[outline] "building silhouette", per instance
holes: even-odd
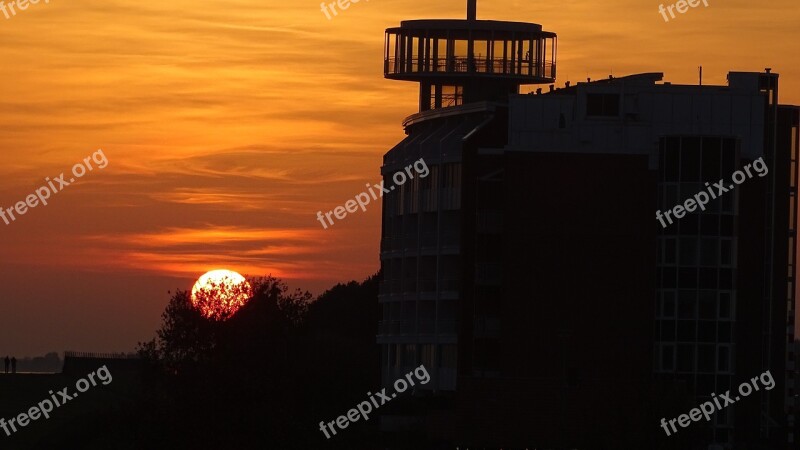
[[[40,414],[36,420],[30,420],[25,427],[17,425],[16,431],[10,427],[8,433],[0,428],[0,436],[4,449],[13,450],[52,448],[85,448],[93,443],[109,423],[97,424],[97,417],[112,417],[122,411],[126,411],[126,420],[135,417],[136,409],[135,399],[143,397],[142,375],[144,367],[143,361],[133,354],[76,352],[66,351],[59,372],[41,372],[21,373],[16,376],[0,377],[0,394],[4,400],[0,404],[0,417],[8,422],[31,409],[44,399],[61,398],[56,393],[62,390],[74,399],[54,407],[48,418]],[[109,379],[91,378],[94,382],[86,392],[81,392],[79,401],[75,382],[97,371],[104,366],[108,371]],[[136,423],[124,423],[126,429],[137,429]]]
[[[413,180],[384,197],[381,258],[384,277],[379,296],[383,314],[377,338],[382,354],[382,379],[386,387],[421,363],[434,376],[406,405],[384,413],[381,427],[388,432],[422,432],[428,439],[466,447],[641,448],[795,448],[793,344],[794,340],[797,173],[800,109],[778,103],[778,73],[730,72],[727,86],[672,85],[657,72],[569,84],[556,89],[556,36],[536,24],[477,20],[475,0],[471,0],[466,20],[414,20],[386,30],[385,77],[420,83],[419,112],[403,120],[407,137],[385,154],[382,173],[389,187],[394,173],[423,157],[431,170],[429,177]],[[710,422],[700,421],[669,436],[659,426],[661,418],[673,419],[717,395],[770,370],[776,388],[757,392],[716,414]],[[654,215],[671,209],[722,180],[727,191],[663,228]],[[731,174],[760,159],[769,172],[750,175],[732,190]],[[521,85],[550,84],[548,91],[519,95]]]

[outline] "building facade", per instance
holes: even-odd
[[[407,405],[382,416],[385,431],[417,430],[433,441],[473,447],[634,448],[794,448],[794,358],[797,159],[800,124],[799,108],[778,104],[778,74],[731,72],[726,86],[672,85],[655,72],[554,87],[556,36],[535,24],[475,20],[474,2],[469,2],[467,20],[410,21],[386,31],[385,77],[420,83],[420,111],[403,121],[408,136],[385,155],[382,172],[388,186],[393,174],[422,157],[431,174],[384,196],[381,259],[384,279],[380,295],[383,317],[377,339],[382,351],[382,376],[385,386],[422,363],[434,377]],[[699,422],[668,436],[659,426],[661,418],[673,418],[769,370],[776,388],[759,391],[715,414],[710,423]],[[728,193],[716,190],[705,208],[661,224],[656,217],[722,181]],[[519,94],[520,85],[551,84],[546,93]],[[731,176],[738,170],[763,166],[732,188]]]

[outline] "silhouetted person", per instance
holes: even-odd
[[[6,356],[4,360],[5,366],[5,374],[8,374],[9,370],[9,367],[10,361],[8,356]]]
[[[16,372],[16,363],[17,361],[15,357],[12,357],[11,360],[11,366],[12,374],[15,374]]]

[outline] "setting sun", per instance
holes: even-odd
[[[234,315],[252,296],[252,287],[242,275],[233,271],[221,269],[207,272],[198,279],[192,289],[191,299],[193,306],[199,310],[204,317],[216,320],[223,321]]]

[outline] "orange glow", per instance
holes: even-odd
[[[314,214],[330,210],[377,180],[382,154],[404,137],[401,120],[418,109],[418,85],[383,79],[384,30],[410,18],[465,18],[464,0],[370,2],[347,10],[329,22],[316,3],[245,0],[235,3],[211,0],[201,7],[190,1],[147,2],[87,0],[81,3],[55,2],[26,11],[1,26],[0,79],[15,81],[0,103],[0,125],[11,132],[0,133],[0,206],[8,207],[42,182],[79,162],[89,149],[102,148],[114,164],[55,198],[48,207],[26,216],[25,226],[6,227],[0,237],[4,261],[57,271],[65,267],[118,273],[147,272],[152,276],[187,277],[219,263],[243,273],[270,274],[302,281],[301,287],[319,291],[340,281],[365,278],[379,268],[380,207],[323,231]],[[767,66],[780,74],[781,102],[800,103],[800,55],[789,44],[798,40],[797,11],[794,0],[777,0],[763,4],[720,2],[665,23],[655,6],[632,0],[603,3],[575,0],[567,8],[558,2],[478,1],[478,19],[533,21],[558,34],[558,84],[648,71],[664,71],[667,82],[696,84],[698,66],[703,64],[706,84],[724,84],[728,70],[762,71]]]
[[[64,336],[83,336],[87,310],[99,313],[121,333],[108,342],[110,352],[124,347],[152,328],[163,307],[161,293],[194,282],[198,274],[216,266],[254,275],[275,275],[297,287],[319,293],[339,282],[364,279],[380,268],[381,208],[377,202],[365,212],[323,231],[315,217],[363,191],[365,184],[379,182],[383,154],[405,137],[401,120],[419,109],[418,85],[383,79],[384,31],[408,19],[466,17],[465,0],[403,0],[363,2],[328,21],[317,3],[255,0],[191,2],[187,0],[164,2],[84,0],[80,2],[43,2],[8,20],[0,16],[0,77],[4,82],[0,104],[0,207],[9,208],[49,178],[69,169],[94,149],[102,148],[112,164],[77,183],[11,227],[0,222],[0,282],[21,291],[0,301],[0,341],[28,342],[13,336],[30,336],[39,319],[63,307]],[[478,0],[477,18],[535,22],[558,34],[558,85],[641,72],[663,71],[667,82],[696,85],[699,65],[704,67],[704,84],[725,84],[727,71],[762,71],[767,66],[780,75],[780,103],[800,104],[799,10],[796,0],[774,0],[769,2],[715,1],[666,23],[658,11],[658,4],[638,0],[546,2],[510,0]],[[129,287],[121,297],[97,286],[111,279]],[[30,352],[51,352],[54,343],[39,335]],[[52,278],[62,291],[56,296],[42,280]]]

